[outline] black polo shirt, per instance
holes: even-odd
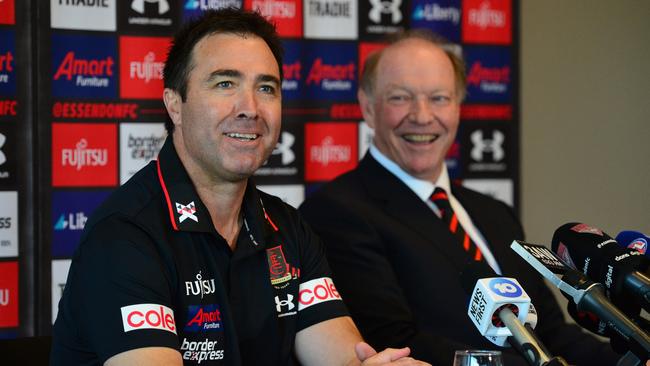
[[[150,163],[116,191],[92,216],[86,224],[80,245],[73,258],[53,332],[52,365],[101,365],[113,355],[132,349],[151,346],[162,346],[178,349],[187,365],[292,365],[295,335],[299,331],[316,323],[348,314],[332,281],[321,243],[294,209],[275,197],[260,192],[249,181],[242,206],[244,220],[234,252],[214,229],[209,213],[197,194],[169,137],[155,162]]]

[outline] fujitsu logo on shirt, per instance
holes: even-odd
[[[195,281],[185,281],[186,293],[187,296],[193,295],[194,296],[200,296],[202,300],[205,295],[213,294],[216,290],[215,279],[209,279],[203,280],[201,272],[200,270],[196,277]]]
[[[136,61],[130,62],[130,78],[135,79],[144,80],[147,84],[151,79],[163,80],[163,74],[164,62],[156,62],[156,57],[155,53],[150,51],[145,56],[142,62]]]
[[[106,166],[108,159],[108,149],[98,149],[88,148],[88,143],[86,139],[82,138],[76,145],[75,148],[69,149],[62,149],[61,158],[62,166],[70,166],[75,167],[77,171],[81,170],[84,166]]]
[[[109,77],[113,76],[113,71],[114,61],[112,57],[108,56],[103,59],[86,59],[76,58],[74,51],[69,51],[63,59],[54,76],[54,80],[59,80],[62,76],[68,80],[72,80],[73,75],[76,75],[75,85],[80,86],[105,87],[109,85]]]
[[[329,165],[331,163],[338,163],[350,161],[352,156],[352,148],[348,145],[335,145],[332,136],[326,136],[319,145],[312,146],[310,150],[310,161],[317,162],[325,166]]]

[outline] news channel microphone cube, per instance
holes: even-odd
[[[502,307],[508,306],[518,318],[520,322],[524,323],[528,314],[531,301],[529,297],[515,278],[496,277],[495,278],[486,278],[478,280],[470,298],[470,303],[468,309],[468,315],[482,335],[489,336],[499,337],[512,335],[499,319],[497,311],[500,311]]]

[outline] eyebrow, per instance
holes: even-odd
[[[210,82],[220,77],[228,77],[242,79],[243,75],[241,71],[230,69],[221,69],[211,72],[206,81]],[[263,74],[256,77],[256,83],[267,82],[271,82],[277,85],[281,85],[279,78],[275,76],[268,74]]]

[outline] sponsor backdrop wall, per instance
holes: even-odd
[[[156,156],[165,138],[163,123],[167,117],[160,97],[163,89],[162,70],[172,33],[185,21],[207,9],[229,6],[257,9],[276,23],[285,47],[283,94],[283,131],[275,151],[254,178],[261,189],[279,196],[295,207],[323,183],[355,167],[370,143],[373,131],[365,125],[355,100],[360,66],[370,52],[381,48],[384,35],[408,28],[430,28],[460,45],[467,62],[469,94],[462,108],[462,125],[447,160],[451,177],[476,190],[489,193],[518,209],[519,141],[517,0],[241,0],[62,0],[38,1],[0,0],[0,338],[50,333],[72,257],[82,230],[93,210],[116,188]]]

